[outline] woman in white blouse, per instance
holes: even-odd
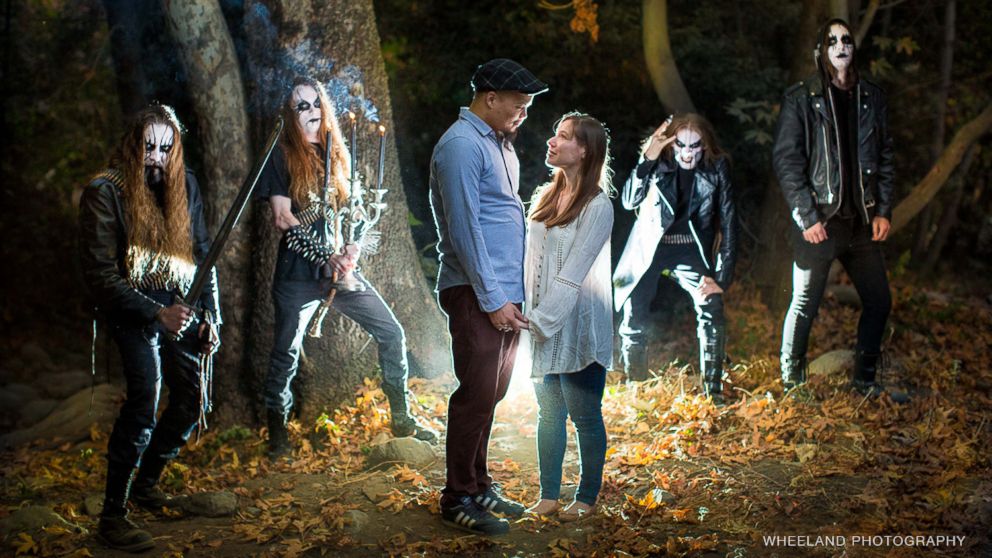
[[[612,190],[608,162],[608,134],[602,123],[587,115],[569,112],[558,121],[555,136],[548,140],[547,165],[553,169],[551,181],[536,191],[531,205],[525,266],[526,310],[532,341],[533,377],[539,409],[538,448],[542,499],[528,510],[540,516],[557,512],[566,442],[566,419],[570,416],[577,431],[581,479],[574,501],[558,515],[561,520],[575,520],[593,511],[601,485],[607,442],[601,407],[607,369],[612,367],[613,341],[610,240],[614,212],[608,193]]]

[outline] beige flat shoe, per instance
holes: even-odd
[[[540,516],[549,516],[554,514],[560,510],[560,503],[556,500],[543,499],[526,510],[527,513]]]
[[[579,502],[574,502],[567,508],[558,514],[558,519],[562,522],[572,522],[581,520],[593,516],[596,512],[595,507]]]

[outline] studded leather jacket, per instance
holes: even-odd
[[[125,262],[127,247],[127,230],[122,187],[113,180],[114,173],[108,172],[95,179],[83,189],[79,211],[80,236],[79,241],[81,267],[85,285],[99,314],[123,322],[142,326],[151,323],[162,305],[128,283]],[[187,172],[186,181],[188,206],[191,216],[194,258],[198,264],[207,256],[211,242],[204,218],[202,201],[196,179],[191,172]],[[209,321],[218,325],[221,321],[217,277],[214,271],[204,290],[199,302],[201,308],[207,311]]]
[[[841,168],[840,146],[830,89],[815,75],[787,89],[781,107],[773,150],[773,165],[794,222],[804,231],[818,222],[825,222],[836,214],[844,197],[841,187],[841,178],[846,170]],[[855,211],[867,225],[871,222],[872,214],[891,219],[894,187],[893,144],[888,128],[887,107],[884,93],[879,86],[862,78],[856,86],[855,94],[857,115],[857,156],[856,189],[854,193]]]

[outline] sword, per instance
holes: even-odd
[[[256,163],[246,178],[234,202],[228,212],[216,236],[204,261],[198,267],[191,286],[185,296],[176,296],[176,302],[192,309],[202,318],[202,310],[195,305],[212,275],[214,266],[219,258],[228,238],[241,216],[265,166],[268,161],[282,131],[284,124],[282,117],[278,117],[277,121],[266,143],[266,148],[261,158]],[[181,338],[187,326],[184,326],[175,336],[176,341]]]

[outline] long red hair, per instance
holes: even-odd
[[[143,109],[135,115],[127,128],[115,153],[111,159],[111,166],[121,173],[123,180],[123,193],[127,222],[128,246],[139,248],[158,255],[179,258],[188,263],[193,264],[191,221],[188,206],[183,146],[181,136],[183,129],[173,109],[167,105],[156,104]],[[172,129],[174,140],[164,171],[164,207],[160,208],[153,192],[146,184],[145,169],[145,130],[155,124],[166,125]]]
[[[298,87],[309,86],[316,90],[321,105],[321,122],[318,133],[318,140],[323,150],[327,149],[326,140],[327,132],[331,131],[331,182],[337,194],[337,200],[340,205],[346,203],[349,195],[348,180],[350,173],[350,154],[344,142],[339,124],[335,116],[335,108],[329,98],[323,85],[317,80],[303,77],[296,79],[287,94],[281,109],[284,122],[293,122],[282,135],[280,145],[285,155],[290,179],[290,198],[300,209],[310,205],[311,194],[321,197],[324,180],[324,162],[306,139],[293,104],[293,93]]]

